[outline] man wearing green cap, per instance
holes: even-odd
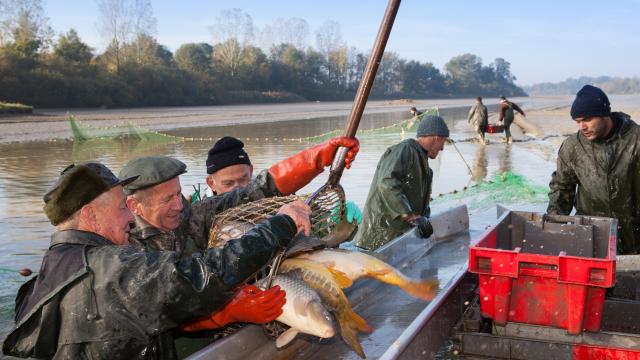
[[[243,187],[239,187],[220,195],[207,198],[191,206],[182,195],[179,175],[186,173],[186,165],[178,160],[166,156],[144,157],[130,161],[120,172],[120,177],[126,177],[132,174],[139,174],[140,178],[124,187],[127,196],[127,205],[135,215],[136,225],[131,232],[130,241],[133,245],[160,250],[171,250],[187,254],[207,248],[210,227],[216,214],[241,204],[272,196],[289,195],[303,187],[330,165],[337,149],[342,146],[349,148],[345,161],[348,169],[359,148],[357,138],[337,137],[305,150],[282,161],[261,172],[258,176]],[[219,159],[208,165],[215,167]]]
[[[608,97],[601,89],[586,84],[577,94],[569,113],[578,126],[578,132],[564,140],[558,152],[556,171],[552,175],[547,213],[569,215],[575,206],[577,215],[603,216],[618,219],[617,254],[640,254],[640,128],[627,114],[620,112],[612,112]]]
[[[277,215],[266,220],[241,238],[233,240],[225,247],[212,249],[185,258],[174,252],[143,251],[127,245],[129,225],[133,218],[125,203],[123,187],[136,180],[137,176],[119,179],[101,163],[87,163],[68,167],[44,197],[44,211],[57,230],[52,237],[51,246],[45,254],[38,276],[31,279],[20,288],[16,300],[15,326],[3,343],[3,354],[21,357],[69,359],[175,359],[176,355],[171,330],[195,317],[207,315],[218,309],[210,319],[219,325],[233,321],[253,321],[253,315],[260,319],[265,317],[260,301],[246,301],[240,307],[235,300],[227,304],[238,286],[270,261],[278,249],[287,245],[298,231],[310,232],[309,208],[301,202],[285,205]],[[273,292],[281,308],[284,294],[277,288]],[[271,321],[278,316],[278,310],[268,314]]]
[[[365,205],[363,222],[354,240],[354,245],[370,250],[375,250],[415,226],[417,227],[420,235],[426,239],[434,232],[427,217],[431,214],[429,205],[433,173],[428,164],[428,158],[435,159],[444,146],[445,142],[449,136],[449,130],[443,118],[435,115],[424,116],[418,126],[416,139],[408,139],[387,149],[379,161],[369,192]]]

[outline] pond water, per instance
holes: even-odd
[[[91,160],[101,161],[117,173],[127,161],[135,157],[161,154],[178,158],[187,164],[189,172],[181,176],[184,194],[192,193],[194,184],[204,184],[206,155],[213,141],[154,142],[111,140],[91,140],[82,142],[61,141],[49,142],[34,142],[0,145],[0,336],[2,340],[13,324],[13,303],[17,289],[26,280],[16,273],[21,268],[38,269],[44,252],[48,247],[50,234],[54,231],[42,211],[42,195],[56,178],[58,173],[70,163]],[[467,140],[474,136],[466,120],[468,108],[445,108],[440,112],[447,120],[457,147],[447,145],[439,157],[429,162],[434,172],[433,194],[435,199],[432,209],[433,214],[459,203],[470,203],[471,227],[484,228],[495,220],[495,201],[472,193],[468,199],[464,195],[464,189],[477,182],[492,178],[496,173],[509,171],[522,175],[533,185],[546,186],[554,169],[555,157],[559,143],[558,139],[527,141],[505,146],[498,135],[487,135],[492,143],[484,147]],[[243,139],[256,171],[268,168],[272,164],[314,144],[301,139],[344,128],[347,116],[251,125],[171,130],[170,134],[183,137],[214,138],[230,135]],[[341,182],[349,199],[363,207],[378,160],[387,147],[413,135],[395,132],[360,136],[361,148],[356,161],[350,170],[345,171]],[[406,112],[364,115],[360,129],[373,129],[397,123],[408,117]],[[545,210],[544,201],[523,202],[516,198],[502,197],[499,202],[524,210]],[[311,192],[326,182],[328,170],[300,192]],[[455,196],[437,196],[455,192]],[[300,140],[282,140],[286,137]],[[466,163],[472,169],[471,176]]]

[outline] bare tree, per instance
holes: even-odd
[[[254,27],[252,17],[240,9],[236,8],[233,9],[221,11],[214,23],[209,28],[213,38],[213,43],[223,43],[229,40],[236,40],[241,46],[245,46],[251,43],[254,39]]]
[[[254,38],[254,29],[252,17],[240,9],[235,8],[230,10],[223,10],[217,18],[213,25],[209,26],[213,38],[214,48],[212,57],[215,65],[224,69],[232,78],[237,76],[239,67],[241,54],[244,48],[250,44]]]
[[[46,49],[52,44],[53,32],[49,24],[49,18],[45,15],[43,7],[42,0],[0,0],[0,46],[4,45],[11,42],[21,43],[30,42],[38,44],[37,48],[42,49]]]
[[[306,46],[307,39],[309,35],[309,26],[306,20],[298,18],[281,19],[281,18],[276,21],[275,27],[279,42],[293,45],[294,46],[299,49],[304,49]]]
[[[100,30],[102,35],[109,45],[110,50],[113,52],[115,71],[118,72],[122,61],[124,60],[122,50],[125,44],[128,42],[132,27],[133,26],[130,13],[131,9],[128,5],[126,0],[98,0],[100,15]]]
[[[131,6],[132,30],[134,38],[135,48],[135,59],[140,64],[148,63],[150,60],[148,54],[154,54],[157,44],[154,38],[156,31],[156,19],[153,15],[153,12],[150,0],[134,0]]]
[[[316,45],[319,51],[327,58],[329,54],[332,51],[342,47],[345,45],[342,39],[340,24],[335,21],[329,20],[324,22],[316,32]]]

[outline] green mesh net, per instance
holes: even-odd
[[[97,127],[84,124],[72,115],[69,115],[69,120],[74,140],[79,141],[93,140],[97,139],[101,140],[122,139],[136,139],[153,142],[208,141],[214,141],[219,139],[213,137],[208,138],[183,137],[170,135],[155,131],[149,130],[131,123],[126,123],[108,127]],[[393,124],[371,129],[358,130],[358,137],[373,135],[398,133],[407,132],[415,132],[418,123],[424,116],[439,113],[437,107],[426,111],[420,115]],[[288,141],[318,143],[343,134],[343,130],[336,129],[322,134],[307,137],[289,138],[281,138],[275,139],[265,138],[255,139],[267,142],[276,141]]]
[[[512,172],[502,172],[494,175],[491,179],[445,194],[441,194],[433,195],[433,202],[458,201],[464,201],[470,209],[478,210],[491,208],[497,204],[542,204],[548,202],[549,187],[532,183],[520,175]]]

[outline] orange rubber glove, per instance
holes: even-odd
[[[282,314],[282,308],[286,301],[285,297],[285,293],[279,286],[275,286],[265,291],[263,291],[252,285],[245,285],[238,290],[233,299],[218,311],[210,315],[195,320],[182,325],[179,330],[187,332],[192,332],[220,328],[228,324],[236,322],[244,322],[262,324],[270,322],[274,320]]]
[[[311,180],[324,171],[324,168],[331,165],[335,154],[338,147],[345,147],[349,148],[345,158],[345,167],[349,169],[359,149],[359,143],[357,138],[341,137],[336,137],[312,147],[275,164],[269,168],[269,172],[273,179],[277,188],[282,194],[287,195],[291,194],[308,184]]]

